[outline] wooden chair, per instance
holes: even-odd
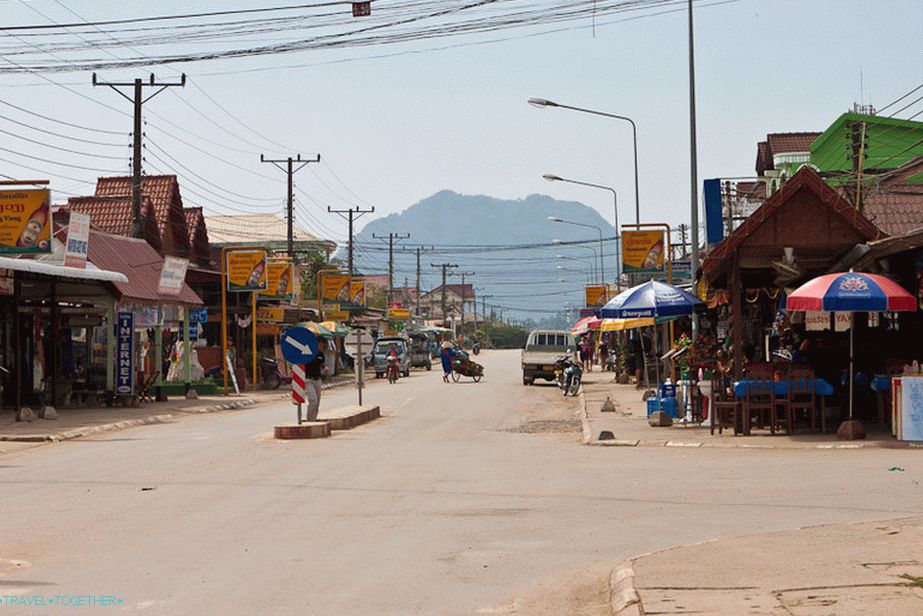
[[[717,424],[719,435],[723,433],[724,427],[733,427],[735,435],[737,434],[738,419],[740,415],[741,401],[734,396],[732,392],[728,394],[724,376],[716,371],[711,380],[712,387],[709,412],[712,413],[710,432],[713,436]]]
[[[787,377],[787,386],[788,394],[786,404],[791,415],[790,421],[794,427],[798,411],[804,411],[813,431],[817,431],[817,419],[818,411],[814,383],[816,376],[813,369],[806,366],[793,366],[789,371]],[[822,416],[821,421],[825,423]]]
[[[762,419],[764,414],[771,415],[776,404],[776,399],[774,387],[774,378],[772,366],[753,364],[748,368],[747,385],[743,402],[742,425],[742,431],[744,435],[750,435],[753,415],[755,411],[758,415],[760,425],[764,425]]]

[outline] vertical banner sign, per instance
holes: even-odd
[[[132,395],[133,389],[133,313],[129,312],[117,312],[116,337],[116,394],[123,395]]]
[[[349,303],[351,288],[349,274],[324,274],[322,277],[322,299],[326,301],[342,303]]]
[[[365,306],[366,302],[365,281],[361,279],[355,279],[355,278],[350,281],[350,296],[349,303],[358,306]]]
[[[168,256],[164,258],[158,286],[158,293],[166,295],[179,295],[182,289],[188,266],[188,260],[181,258]]]
[[[63,266],[84,269],[87,261],[90,220],[89,215],[76,212],[71,212],[68,227]]]
[[[716,244],[720,242],[724,239],[724,223],[723,218],[720,179],[708,179],[704,181],[703,193],[705,205],[707,244]]]
[[[50,191],[46,189],[14,189],[12,190],[0,190],[0,254],[39,253],[51,253],[51,226]]]
[[[261,291],[267,289],[267,254],[265,250],[240,250],[228,252],[226,268],[227,276],[227,286],[229,291]]]
[[[269,299],[287,300],[293,298],[294,276],[294,267],[291,261],[270,260],[267,265],[267,284],[266,289],[260,292],[260,296]]]
[[[623,267],[624,273],[643,274],[659,274],[665,271],[665,251],[664,230],[629,230],[625,229],[622,233]]]

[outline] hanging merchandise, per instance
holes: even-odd
[[[249,315],[243,318],[237,316],[237,324],[241,329],[246,329],[251,326],[252,320],[252,315]]]

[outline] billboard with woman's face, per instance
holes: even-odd
[[[51,252],[51,224],[50,191],[46,189],[14,189],[10,190],[0,190],[0,253],[11,254]]]

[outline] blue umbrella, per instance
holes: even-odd
[[[703,304],[701,300],[690,293],[666,283],[652,280],[631,288],[619,294],[603,306],[600,314],[600,318],[625,318],[682,316],[692,314],[696,306]]]
[[[696,306],[704,303],[700,299],[689,293],[672,285],[652,280],[631,288],[621,293],[604,305],[600,312],[600,318],[632,318],[669,317],[689,315],[693,313]],[[655,364],[657,383],[660,381],[659,358]],[[647,370],[645,369],[645,380],[647,380]],[[643,353],[643,336],[641,340]]]

